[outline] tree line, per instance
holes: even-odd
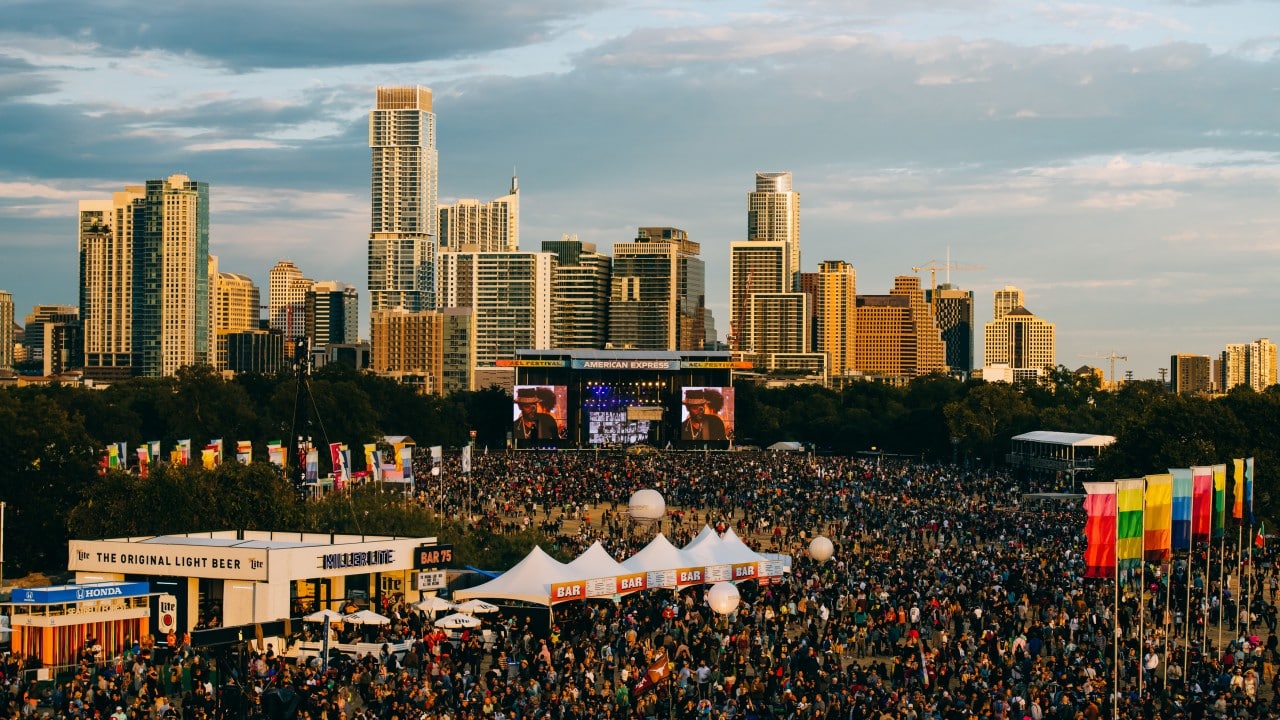
[[[265,460],[267,441],[309,437],[323,449],[331,442],[346,443],[359,458],[362,445],[387,435],[411,435],[419,445],[463,446],[474,430],[477,447],[504,447],[512,413],[510,395],[497,387],[442,397],[418,395],[392,380],[329,365],[302,382],[294,375],[241,375],[228,381],[206,369],[186,368],[173,377],[122,381],[102,390],[38,385],[0,391],[0,459],[9,471],[0,474],[0,501],[6,502],[3,569],[8,575],[65,570],[67,538],[94,538],[240,528],[330,532],[448,534],[462,557],[518,558],[537,538],[489,538],[457,525],[442,524],[428,510],[402,504],[395,495],[372,492],[333,496],[318,502],[301,502],[291,481],[271,465],[227,463],[209,472],[199,466],[199,447],[214,437],[233,449],[237,440],[253,440],[255,460]],[[1129,477],[1252,455],[1256,460],[1255,496],[1263,515],[1267,512],[1280,439],[1280,386],[1259,394],[1242,387],[1218,398],[1172,395],[1158,381],[1129,382],[1113,392],[1101,389],[1098,378],[1059,367],[1036,384],[961,382],[941,375],[917,379],[903,388],[866,381],[835,390],[809,385],[768,388],[740,382],[736,389],[737,442],[763,447],[780,440],[805,441],[818,453],[849,454],[871,450],[986,466],[1003,464],[1011,436],[1034,429],[1115,435],[1118,441],[1101,456],[1095,478]],[[107,444],[123,441],[131,448],[158,439],[166,453],[180,438],[193,440],[193,464],[186,467],[154,466],[147,479],[99,467]],[[327,452],[321,452],[322,473],[328,470]]]

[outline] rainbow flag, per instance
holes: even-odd
[[[1223,464],[1217,464],[1212,466],[1214,497],[1214,518],[1212,535],[1215,539],[1222,537],[1225,531],[1226,523],[1226,486],[1227,466]]]
[[[1208,466],[1198,466],[1190,468],[1193,478],[1192,529],[1193,540],[1197,542],[1207,542],[1210,538],[1213,519],[1214,500],[1213,491],[1213,468]]]
[[[1233,503],[1232,516],[1239,524],[1243,524],[1244,508],[1244,459],[1232,459],[1233,470],[1232,474],[1233,486]]]
[[[1172,544],[1173,477],[1168,474],[1158,474],[1145,476],[1146,488],[1144,518],[1144,537],[1145,559],[1150,562],[1160,562],[1171,558]]]
[[[1115,480],[1117,502],[1117,541],[1116,550],[1117,566],[1120,571],[1136,571],[1141,568],[1144,554],[1144,480],[1140,478]]]
[[[1191,550],[1192,527],[1193,472],[1188,468],[1169,469],[1172,477],[1172,549],[1177,550]]]
[[[1086,567],[1084,577],[1089,578],[1109,578],[1115,576],[1117,548],[1117,499],[1115,482],[1084,482],[1086,497],[1084,505],[1087,515],[1085,530],[1087,547],[1084,558]]]

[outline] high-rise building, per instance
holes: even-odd
[[[919,284],[919,278],[912,276],[897,276],[888,295],[857,295],[857,319],[855,357],[855,371],[865,374],[907,379],[945,371],[945,349]]]
[[[23,341],[26,361],[41,363],[41,375],[52,376],[83,365],[84,335],[78,307],[69,305],[36,305],[25,318]]]
[[[519,250],[519,199],[517,178],[513,175],[510,190],[507,195],[482,204],[476,199],[461,199],[452,205],[441,205],[439,211],[439,252],[498,252]]]
[[[844,375],[856,370],[857,309],[856,272],[852,265],[844,261],[830,260],[820,263],[815,282],[817,351],[826,354],[828,371],[833,376]]]
[[[751,315],[749,321],[752,328],[753,342],[758,358],[758,364],[769,370],[781,369],[778,356],[810,356],[810,341],[807,329],[810,312],[808,295],[801,292],[785,292],[781,293],[752,293],[751,298]]]
[[[247,373],[274,374],[286,366],[286,347],[292,351],[292,343],[287,343],[282,333],[274,330],[256,329],[223,333],[218,338],[225,346],[225,370],[234,373]]]
[[[748,218],[747,241],[783,242],[788,246],[783,270],[785,278],[783,292],[800,292],[800,196],[792,187],[792,172],[757,172],[755,178],[755,190],[748,194]]]
[[[753,295],[790,292],[787,273],[789,246],[785,241],[732,241],[730,248],[730,350],[754,357],[760,353],[752,322]]]
[[[939,330],[946,349],[945,361],[952,374],[966,379],[974,370],[974,293],[970,290],[963,290],[949,284],[938,285],[934,290],[926,290],[926,300],[932,308],[936,325]]]
[[[1277,346],[1267,338],[1261,338],[1249,343],[1228,344],[1221,355],[1222,376],[1218,379],[1222,391],[1226,392],[1239,385],[1246,385],[1259,392],[1277,383]]]
[[[230,370],[227,337],[230,333],[259,331],[260,303],[260,291],[251,278],[243,274],[215,271],[211,268],[214,284],[212,313],[215,344],[215,369],[219,371]]]
[[[374,312],[371,317],[371,368],[375,373],[394,378],[429,394],[445,394],[470,389],[474,363],[475,317],[469,308],[450,307],[439,311],[410,312],[401,308]]]
[[[316,282],[312,279],[307,278],[295,264],[286,260],[281,260],[269,272],[269,328],[281,333],[287,339],[295,339],[305,336],[305,306],[306,294]]]
[[[14,329],[14,307],[11,293],[0,290],[0,369],[11,369],[14,365],[15,334]]]
[[[320,350],[332,345],[354,344],[358,342],[359,312],[358,292],[356,288],[337,281],[316,282],[305,296],[305,311],[306,333],[311,342],[313,350]]]
[[[135,206],[141,203],[146,194],[145,187],[138,185],[113,193],[111,200],[84,200],[79,202],[79,237],[80,311],[84,340],[85,377],[97,379],[123,379],[132,375],[133,357],[133,281]]]
[[[1014,299],[1022,300],[1022,291],[1012,286],[1008,286],[994,293],[994,320],[985,325],[984,350],[984,378],[986,374],[985,367],[1008,366],[1015,380],[1033,379],[1042,375],[1046,369],[1052,369],[1056,363],[1056,332],[1054,324],[1040,319],[1020,304],[1008,309],[1006,305]]]
[[[669,227],[641,227],[634,242],[615,244],[609,307],[608,345],[615,349],[656,350],[701,350],[705,341],[705,265],[699,257],[700,244],[689,240],[685,230]]]
[[[513,359],[517,349],[547,349],[551,347],[552,327],[552,281],[556,262],[554,254],[539,252],[459,253],[444,253],[440,257],[441,299],[445,307],[471,308],[474,315],[475,339],[474,368],[495,368],[499,360]]]
[[[1170,363],[1171,376],[1170,385],[1173,392],[1181,394],[1197,394],[1208,393],[1212,391],[1211,375],[1211,360],[1209,356],[1189,354],[1176,354],[1171,356]]]
[[[438,163],[431,89],[417,87],[379,87],[369,122],[369,142],[372,153],[371,224],[368,258],[368,289],[372,311],[401,307],[411,311],[435,308],[438,228]]]
[[[1006,285],[1004,288],[994,291],[993,314],[993,319],[998,320],[1015,308],[1025,306],[1023,290],[1011,285]]]
[[[208,275],[209,187],[207,183],[193,181],[185,175],[175,174],[166,179],[146,181],[144,198],[134,203],[132,285],[132,350],[134,374],[148,377],[172,375],[183,366],[211,364],[209,301],[210,284]]]
[[[566,234],[559,240],[543,241],[541,251],[556,254],[556,264],[552,285],[552,347],[559,349],[603,349],[608,338],[609,299],[612,265],[610,256],[597,252],[595,243],[584,243],[575,235]]]

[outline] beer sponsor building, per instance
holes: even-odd
[[[167,614],[178,636],[199,626],[236,626],[279,620],[324,607],[342,612],[347,605],[367,601],[375,607],[383,596],[414,601],[420,597],[419,572],[423,558],[437,558],[450,554],[439,551],[435,538],[252,531],[243,530],[97,540],[71,540],[68,567],[75,575],[77,583],[146,583],[156,598],[151,604],[150,632],[163,638],[169,629],[160,622]],[[165,613],[159,604],[167,599],[171,604]]]

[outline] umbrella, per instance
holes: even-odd
[[[473,616],[461,613],[454,613],[436,620],[434,624],[437,627],[447,629],[473,628],[481,626],[481,621]]]
[[[414,605],[420,610],[434,614],[439,612],[455,610],[458,606],[438,596],[432,596],[423,599]]]
[[[367,610],[362,610],[343,617],[344,622],[355,624],[364,624],[377,625],[390,624],[390,619],[377,613]]]
[[[499,607],[477,599],[472,599],[459,604],[455,607],[461,612],[471,614],[478,614],[498,612]]]
[[[303,617],[302,619],[307,622],[318,622],[322,623],[335,622],[341,622],[345,617],[342,613],[326,608]]]

